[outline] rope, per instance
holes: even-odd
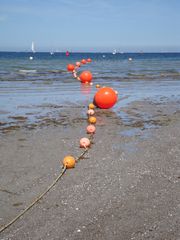
[[[85,146],[84,147],[85,149],[81,154],[76,160],[77,163],[88,151],[90,149]],[[91,134],[89,138],[90,142],[92,143],[93,138],[93,134]]]
[[[31,208],[42,199],[43,196],[54,186],[63,175],[66,171],[66,167],[63,167],[62,171],[61,172],[49,187],[39,196],[26,208],[18,215],[7,224],[3,226],[0,230],[0,234],[1,233],[15,222],[22,216]]]
[[[8,223],[5,225],[0,229],[0,233],[1,233],[6,229],[12,225],[14,223],[29,210],[37,203],[41,200],[46,193],[50,191],[50,190],[58,181],[63,175],[66,171],[66,166],[63,166],[62,169],[61,173],[60,173],[50,186],[40,195],[26,208],[19,214],[13,219]],[[86,154],[89,149],[85,147],[85,149],[76,160],[77,163],[85,154]],[[91,142],[92,144],[93,134],[91,134],[89,139]]]
[[[63,175],[66,171],[66,166],[63,166],[62,169],[61,173],[60,173],[50,186],[40,195],[26,208],[19,214],[13,219],[8,223],[1,228],[0,229],[0,233],[1,233],[6,229],[12,225],[14,223],[30,209],[43,198],[44,195],[54,186]],[[85,146],[84,147],[85,149],[76,160],[76,162],[80,161],[80,160],[88,151],[90,149]],[[77,80],[81,80],[80,79],[77,74],[77,72],[75,69],[73,72],[74,79],[75,77]],[[93,138],[93,134],[91,134],[89,138],[90,142],[92,143]],[[1,188],[0,190],[2,190]]]

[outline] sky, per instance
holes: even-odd
[[[34,41],[36,51],[65,51],[67,50],[76,52],[80,51],[97,52],[111,52],[114,48],[118,51],[135,52],[141,51],[148,52],[176,51],[180,52],[180,0],[0,0],[0,51],[30,51],[32,41]]]

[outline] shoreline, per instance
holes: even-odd
[[[178,213],[180,207],[178,202],[180,173],[178,168],[179,166],[180,152],[178,147],[180,143],[180,134],[177,130],[180,126],[179,120],[180,114],[180,100],[156,102],[148,100],[134,102],[116,112],[109,110],[97,110],[97,132],[94,138],[94,143],[88,153],[73,170],[69,170],[50,192],[35,206],[19,220],[2,234],[2,239],[88,239],[111,239],[115,240],[134,239],[156,239],[177,240],[180,235],[178,227],[180,220]],[[1,188],[1,218],[0,225],[5,224],[21,211],[54,180],[60,170],[60,162],[64,156],[70,154],[77,156],[83,151],[79,148],[79,139],[84,136],[87,124],[85,112],[85,108],[77,106],[73,110],[70,108],[62,111],[63,123],[61,118],[59,124],[51,122],[43,127],[38,127],[32,130],[22,129],[3,134],[1,138],[0,151],[1,166],[0,170]]]

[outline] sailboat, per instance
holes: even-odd
[[[112,53],[114,56],[117,52],[116,48],[115,51],[114,49]]]
[[[32,42],[31,47],[32,52],[34,55],[35,51],[35,47],[34,42]],[[30,56],[29,59],[32,60],[33,60],[33,56]]]
[[[35,47],[34,42],[32,42],[31,49],[34,54],[35,52]]]

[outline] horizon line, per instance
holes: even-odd
[[[180,53],[180,51],[121,51],[117,51],[115,55],[117,54],[136,53],[142,54],[149,53]],[[16,51],[12,50],[14,51],[4,50],[0,50],[0,52],[18,53],[30,53],[34,54],[39,53],[48,53],[53,52],[54,54],[57,53],[66,53],[66,51],[38,51],[34,52],[30,51],[23,50],[25,51]],[[67,51],[72,54],[75,53],[112,53],[112,51]]]

